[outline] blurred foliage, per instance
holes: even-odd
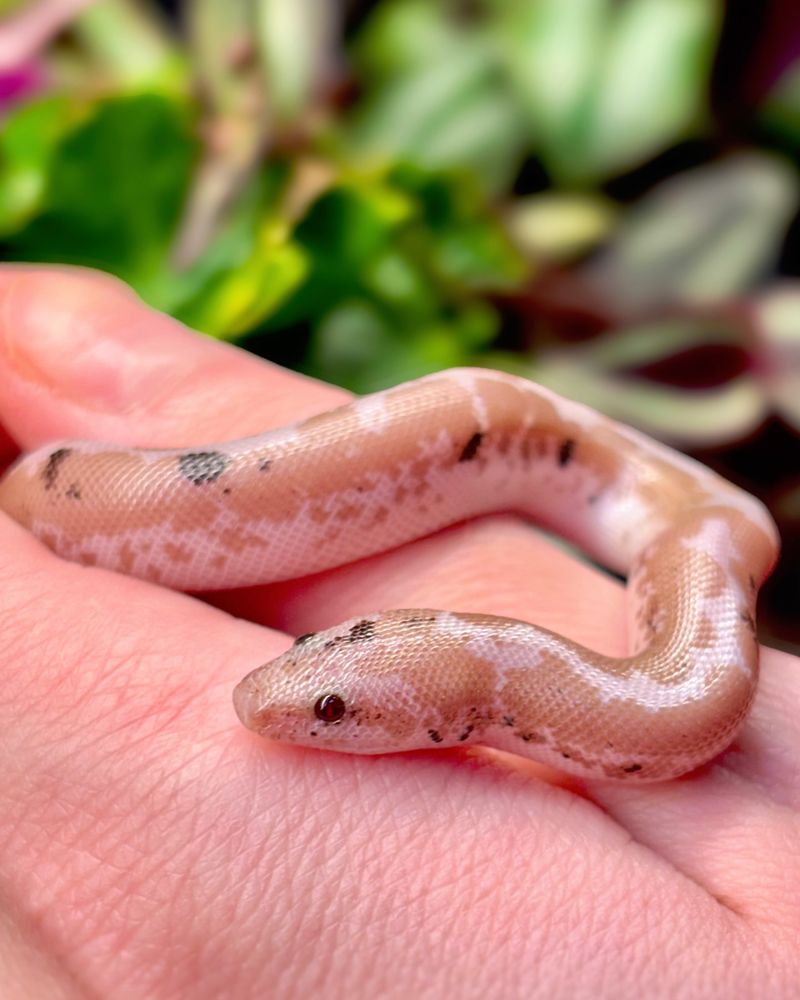
[[[762,115],[763,124],[781,137],[789,148],[796,152],[800,147],[800,59],[789,66],[772,90],[764,104]]]
[[[0,254],[4,258],[84,264],[115,272],[154,305],[211,335],[241,341],[266,356],[358,391],[371,390],[445,366],[476,363],[511,368],[696,453],[768,499],[800,555],[800,305],[797,153],[800,149],[800,63],[735,35],[735,10],[716,0],[193,0],[159,6],[149,0],[98,0],[85,6],[64,1],[60,29],[39,38],[31,12],[46,1],[55,26],[60,0],[0,1]],[[730,82],[748,78],[750,63],[760,66],[761,82],[745,102]]]
[[[635,0],[623,4],[610,0],[487,0],[473,18],[463,18],[464,5],[413,0],[388,0],[378,6],[355,46],[356,64],[370,88],[344,138],[349,147],[365,153],[378,152],[411,157],[430,165],[468,165],[479,173],[490,190],[502,190],[517,169],[521,151],[536,150],[555,183],[591,184],[637,164],[689,132],[705,111],[707,80],[720,18],[718,3],[707,0]]]
[[[480,295],[488,290],[517,286],[525,276],[523,261],[497,226],[475,208],[480,202],[474,186],[465,175],[432,174],[410,166],[400,166],[379,175],[343,177],[317,198],[295,230],[295,238],[310,263],[306,279],[270,320],[269,327],[278,330],[301,323],[314,324],[308,355],[309,366],[337,382],[369,391],[418,374],[462,363],[466,355],[491,343],[498,331],[498,313]]]

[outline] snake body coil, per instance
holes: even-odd
[[[777,534],[762,504],[702,466],[586,408],[514,376],[466,368],[438,374],[360,400],[287,428],[240,441],[179,450],[136,450],[88,442],[66,442],[24,456],[0,482],[0,506],[58,554],[84,564],[104,566],[177,588],[216,589],[292,578],[351,562],[480,514],[515,510],[575,542],[595,560],[628,578],[630,656],[610,659],[533,624],[481,615],[415,609],[371,614],[300,640],[281,657],[249,674],[236,688],[233,701],[244,724],[270,738],[359,754],[477,743],[510,750],[589,777],[652,781],[677,776],[712,758],[729,743],[751,704],[759,666],[754,620],[757,591],[777,558]]]

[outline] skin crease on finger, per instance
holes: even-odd
[[[192,599],[107,573],[63,564],[8,521],[0,522],[0,610],[9,674],[1,700],[3,898],[13,899],[18,931],[32,948],[54,954],[64,979],[97,996],[256,995],[267,983],[278,997],[317,992],[327,995],[512,996],[659,995],[785,995],[798,970],[787,932],[796,927],[797,839],[796,725],[773,710],[786,694],[790,658],[768,652],[754,718],[723,762],[666,789],[563,788],[541,781],[536,769],[490,753],[417,754],[363,760],[267,746],[240,729],[229,708],[229,691],[243,669],[284,649],[289,640]],[[521,615],[612,652],[623,606],[617,586],[510,518],[483,521],[297,586],[252,589],[227,610],[302,631],[360,611],[365,601],[416,602],[428,592],[459,608]],[[20,377],[0,357],[0,419],[26,449],[68,422],[67,433],[131,439],[130,419],[88,410]],[[15,315],[31,336],[54,316],[25,317],[25,299],[73,302],[75,324],[99,296],[106,324],[150,326],[162,342],[183,335],[105,280],[39,272],[18,288]],[[277,376],[277,423],[286,422],[290,392],[273,371],[243,358],[237,412],[222,416],[217,436],[252,431],[245,421],[271,422],[270,387]],[[143,378],[136,431],[139,442],[191,440],[192,389],[182,382],[183,402],[148,406]],[[197,398],[213,398],[214,361],[197,357]],[[322,410],[331,406],[311,385],[301,405]],[[579,593],[580,614],[563,610],[557,594]],[[769,781],[758,770],[759,758],[768,754]],[[497,581],[486,572],[488,554],[499,569]]]

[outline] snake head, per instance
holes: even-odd
[[[436,627],[444,613],[428,611],[392,611],[380,615],[352,619],[330,630],[299,637],[288,651],[247,675],[234,690],[234,706],[244,725],[269,739],[344,752],[374,754],[464,742],[463,688],[459,686],[458,668],[448,672],[449,653],[456,663],[459,629]]]

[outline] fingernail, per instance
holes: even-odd
[[[84,408],[121,414],[146,405],[167,392],[181,370],[187,366],[186,342],[177,323],[148,309],[123,287],[89,272],[8,268],[0,276],[0,348],[7,364],[24,380],[36,383],[62,398],[68,398]]]

